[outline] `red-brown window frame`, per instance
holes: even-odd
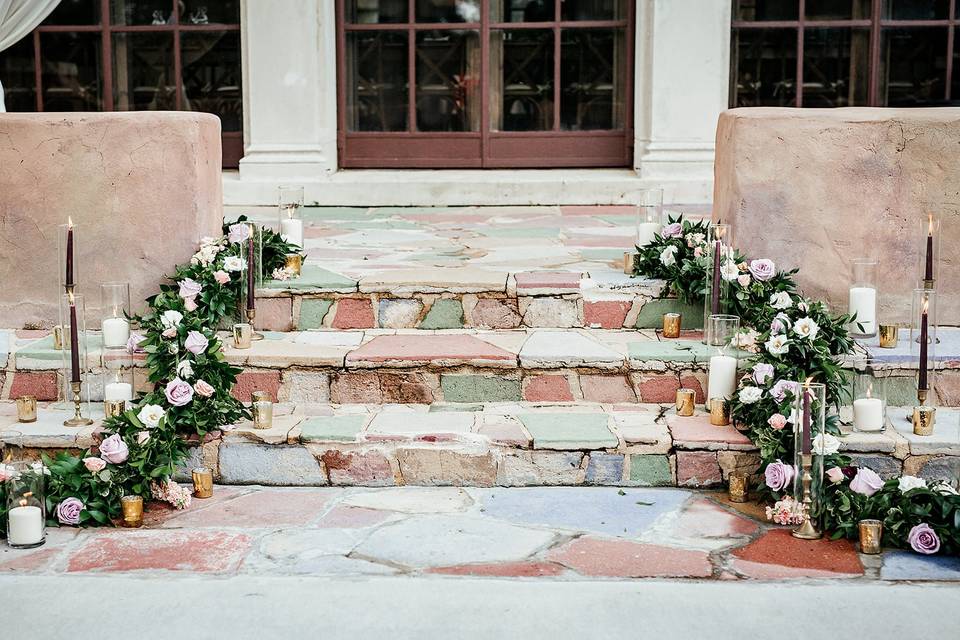
[[[950,102],[953,71],[954,45],[955,33],[960,24],[956,11],[958,0],[949,0],[948,17],[944,19],[882,19],[883,0],[871,0],[871,17],[866,19],[805,20],[806,0],[798,0],[798,20],[749,21],[737,20],[732,21],[732,30],[777,29],[795,29],[797,33],[796,92],[793,106],[803,107],[804,53],[804,40],[805,28],[852,28],[869,29],[869,72],[867,96],[867,104],[862,106],[883,106],[879,97],[880,80],[881,32],[883,28],[914,27],[944,27],[948,28],[945,76],[945,100]],[[731,107],[735,106],[735,91],[730,92]],[[735,16],[737,0],[732,0]],[[737,83],[737,78],[731,76],[731,83]]]
[[[480,0],[481,21],[465,23],[415,23],[416,0],[408,0],[407,23],[346,24],[346,0],[336,0],[337,59],[338,148],[339,166],[346,168],[547,168],[570,167],[625,167],[631,165],[633,148],[633,92],[635,0],[627,0],[628,13],[625,18],[613,20],[517,22],[490,22],[490,2],[500,0]],[[448,30],[478,30],[480,39],[481,113],[480,130],[469,132],[416,132],[416,74],[415,35],[417,31]],[[561,29],[621,28],[625,30],[624,122],[622,129],[574,131],[562,131],[560,112]],[[492,131],[490,127],[490,37],[492,29],[520,30],[527,29],[553,29],[553,129],[546,131]],[[408,130],[403,132],[348,132],[347,117],[346,33],[359,31],[389,31],[406,33],[408,38]],[[555,0],[554,18],[561,16],[561,0]]]
[[[91,25],[40,25],[32,33],[34,53],[34,67],[36,91],[36,108],[38,112],[43,112],[43,94],[41,48],[41,33],[99,33],[101,37],[101,80],[102,108],[104,112],[114,111],[112,37],[113,33],[173,33],[174,79],[176,90],[176,105],[182,107],[183,87],[181,49],[181,32],[221,32],[240,31],[240,23],[213,23],[205,25],[181,24],[177,0],[169,0],[173,24],[157,25],[113,25],[110,21],[110,0],[100,0],[100,23]],[[243,153],[243,132],[221,132],[223,167],[236,168]]]

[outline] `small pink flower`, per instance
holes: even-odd
[[[146,339],[141,333],[131,333],[126,346],[128,353],[135,354],[145,353],[144,349],[140,345]]]
[[[198,355],[206,351],[209,344],[208,339],[201,333],[197,331],[189,331],[185,340],[184,347],[190,352]]]
[[[742,287],[746,287],[751,283],[751,278],[749,274],[742,274],[737,277],[738,284]]]
[[[190,312],[195,311],[198,307],[195,297],[192,297],[184,299],[184,306],[185,310]]]
[[[122,439],[119,434],[113,434],[102,441],[99,446],[100,456],[107,462],[114,464],[120,464],[126,461],[129,454],[129,450],[126,444]]]
[[[80,515],[85,508],[84,504],[78,499],[74,497],[68,497],[58,504],[56,508],[57,519],[61,524],[70,525],[79,525]]]
[[[878,492],[883,486],[884,482],[876,472],[866,467],[858,468],[856,475],[850,483],[850,489],[856,493],[869,497]]]
[[[215,390],[210,384],[201,379],[197,381],[194,385],[194,390],[196,394],[205,397],[210,397],[214,394]]]
[[[186,405],[192,400],[194,391],[192,386],[188,383],[179,378],[174,378],[165,386],[165,394],[167,399],[170,404],[177,407]]]
[[[703,253],[703,251],[702,247],[697,246],[694,250],[694,256],[697,258],[702,257]]]
[[[843,481],[845,477],[843,472],[840,467],[834,466],[827,470],[826,474],[831,483],[835,484],[839,483]]]
[[[214,278],[219,284],[224,285],[230,282],[231,279],[229,274],[223,270],[219,270],[213,273]]]
[[[664,227],[661,233],[661,237],[665,238],[669,238],[680,237],[682,234],[682,224],[678,222],[674,222],[669,224]]]
[[[142,446],[149,441],[150,437],[150,433],[147,431],[141,431],[137,433],[136,439],[138,446]]]
[[[87,470],[94,473],[101,471],[105,468],[107,463],[103,459],[96,457],[88,457],[83,459],[83,462]]]
[[[175,338],[177,334],[177,330],[174,326],[166,329],[161,333],[162,337],[169,339]]]
[[[244,223],[238,223],[229,226],[228,231],[228,240],[232,243],[239,243],[247,240],[250,236],[250,227]]]
[[[779,413],[775,413],[768,419],[768,423],[770,427],[776,430],[782,430],[785,426],[787,422],[787,418],[783,415]]]

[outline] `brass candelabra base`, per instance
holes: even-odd
[[[804,518],[802,523],[799,527],[792,531],[792,535],[797,538],[811,540],[822,538],[822,532],[818,530],[812,518],[812,499],[811,495],[812,473],[812,454],[802,454],[802,480],[803,492]]]
[[[71,389],[73,394],[73,398],[75,413],[73,417],[63,422],[64,426],[73,427],[78,427],[87,426],[93,424],[92,420],[83,416],[81,410],[81,395],[80,397],[81,386],[81,382],[71,382]]]
[[[253,329],[255,323],[255,319],[256,313],[255,309],[246,309],[246,315],[247,319],[252,331],[251,340],[255,341],[264,339],[264,335],[260,333]]]

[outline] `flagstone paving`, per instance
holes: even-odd
[[[46,545],[34,550],[15,550],[0,544],[0,571],[4,574],[109,574],[213,576],[220,578],[239,575],[354,577],[381,575],[510,578],[558,581],[664,578],[732,581],[839,578],[849,581],[960,581],[958,559],[891,550],[879,557],[860,556],[850,541],[803,541],[792,537],[787,529],[752,519],[753,505],[730,505],[718,494],[669,489],[563,488],[501,489],[424,488],[352,489],[280,489],[216,486],[213,499],[195,501],[181,512],[162,505],[148,504],[146,526],[140,529],[49,529]]]

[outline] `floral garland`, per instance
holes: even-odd
[[[145,353],[149,379],[155,390],[140,396],[124,414],[104,420],[98,444],[80,456],[62,453],[53,458],[42,456],[49,473],[46,500],[48,519],[59,524],[84,526],[110,523],[121,515],[120,497],[131,494],[165,501],[180,509],[190,506],[191,493],[171,479],[178,465],[186,459],[189,445],[216,436],[220,428],[250,417],[247,409],[230,392],[241,370],[227,363],[216,329],[225,319],[234,317],[241,299],[241,278],[247,266],[242,249],[251,232],[244,216],[232,224],[224,224],[222,237],[204,238],[189,263],[177,267],[169,283],[161,284],[159,293],[147,299],[148,312],[136,318],[143,334],[132,334],[127,346],[129,353]],[[278,273],[283,268],[285,255],[301,250],[265,227],[260,240],[264,273]],[[3,500],[0,504],[0,530],[6,526]],[[12,471],[8,468],[0,468],[0,479]]]
[[[722,259],[720,271],[724,286],[730,287],[732,312],[740,317],[743,324],[736,345],[752,353],[750,370],[740,379],[737,394],[727,402],[734,421],[760,450],[762,477],[761,494],[777,503],[766,511],[769,518],[780,524],[794,524],[803,519],[803,507],[790,496],[797,469],[781,460],[793,458],[794,431],[791,425],[794,401],[800,390],[796,381],[811,379],[825,385],[829,410],[825,432],[814,439],[814,452],[823,455],[827,479],[821,489],[817,515],[834,537],[858,537],[857,522],[867,517],[884,520],[884,543],[894,546],[909,547],[921,553],[960,552],[960,497],[948,482],[929,486],[921,479],[910,476],[884,482],[871,469],[852,467],[850,458],[839,454],[839,408],[850,395],[840,358],[853,352],[856,346],[846,330],[856,317],[832,315],[825,303],[802,296],[793,277],[798,271],[779,271],[770,259],[748,259],[736,250]],[[709,265],[708,221],[689,222],[681,217],[671,219],[652,243],[636,248],[634,275],[664,280],[667,284],[664,295],[674,294],[685,303],[703,304]]]

